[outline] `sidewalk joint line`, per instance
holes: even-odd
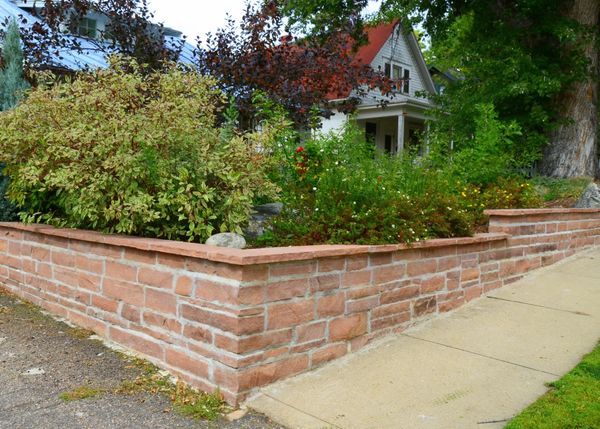
[[[557,311],[575,314],[576,315],[592,317],[590,314],[578,311],[568,310],[552,307],[536,304],[526,302],[522,301],[503,298],[492,296],[487,296],[487,298],[492,299],[508,302],[516,303],[526,305],[547,309]]]
[[[323,419],[292,405],[278,399],[266,393],[261,393],[265,396],[273,400],[291,408],[299,412],[309,416],[326,424],[338,429],[343,429],[343,428],[337,425]]]
[[[506,360],[487,355],[469,350],[430,340],[410,335],[403,333],[399,334],[401,335],[410,338],[442,346],[448,348],[464,352],[485,358],[516,366],[520,367],[534,371],[558,377],[561,375],[535,368],[520,364]]]

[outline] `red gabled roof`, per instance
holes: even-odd
[[[365,45],[361,46],[356,53],[354,57],[354,62],[367,65],[371,64],[377,54],[382,48],[393,32],[394,29],[398,22],[397,20],[388,23],[380,24],[374,27],[368,27],[365,29],[367,41]],[[340,93],[331,92],[327,97],[329,101],[345,98],[349,96],[353,88],[348,88]]]
[[[375,27],[366,27],[367,44],[360,47],[356,55],[356,60],[366,64],[370,64],[381,49],[392,33],[398,21],[394,21],[386,24],[381,24]]]

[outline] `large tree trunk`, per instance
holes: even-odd
[[[597,73],[599,69],[599,52],[596,44],[591,40],[585,48],[585,52],[590,62],[590,72],[587,79],[573,84],[558,101],[561,117],[568,121],[549,135],[549,142],[544,151],[541,167],[541,172],[546,175],[556,177],[596,176],[598,172],[597,125],[597,114],[598,88]],[[591,29],[600,24],[600,0],[574,0],[571,7],[566,15]]]

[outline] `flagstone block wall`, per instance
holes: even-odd
[[[316,246],[241,250],[186,243],[112,235],[16,223],[0,223],[0,286],[109,340],[133,350],[201,389],[212,390],[218,387],[231,404],[244,399],[253,389],[307,370],[361,348],[375,338],[403,330],[416,323],[454,309],[490,291],[517,280],[531,270],[552,264],[578,251],[600,245],[600,209],[543,209],[539,210],[489,210],[489,233],[463,238],[431,240],[407,245],[359,246]]]

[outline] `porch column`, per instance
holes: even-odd
[[[397,118],[397,152],[396,150],[397,155],[401,155],[403,151],[404,147],[404,133],[405,125],[404,112],[400,112],[400,113]]]

